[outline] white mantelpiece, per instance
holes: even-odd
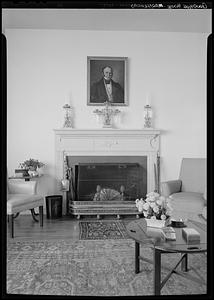
[[[64,172],[64,160],[66,156],[147,156],[147,192],[154,191],[155,187],[154,165],[157,163],[157,156],[159,156],[159,147],[160,131],[152,129],[98,129],[76,129],[65,128],[61,129],[55,129],[55,146],[56,178],[60,185]],[[65,204],[64,202],[63,211],[65,214]]]

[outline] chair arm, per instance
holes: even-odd
[[[26,181],[22,182],[8,182],[8,192],[12,194],[36,194],[36,186],[37,182],[35,181]]]
[[[181,187],[182,181],[180,180],[172,180],[170,181],[162,182],[161,185],[160,189],[161,191],[161,195],[165,196],[166,197],[170,196],[171,194],[176,193],[181,191]]]

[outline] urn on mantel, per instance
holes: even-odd
[[[101,110],[98,109],[94,110],[94,113],[97,114],[98,117],[102,118],[103,124],[103,128],[112,128],[113,126],[113,117],[121,113],[119,109],[115,109],[111,107],[111,103],[107,101],[106,103],[105,101],[105,108]]]

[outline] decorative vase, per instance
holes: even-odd
[[[61,182],[62,187],[62,191],[69,191],[69,180],[67,179],[63,179]]]
[[[166,227],[168,223],[168,218],[167,220],[151,219],[145,218],[148,228],[149,227],[161,228]]]
[[[28,172],[29,176],[33,177],[37,177],[38,176],[38,172],[35,170],[28,170]]]

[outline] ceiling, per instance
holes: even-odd
[[[18,29],[50,29],[73,30],[108,30],[112,31],[116,30],[121,31],[151,31],[174,32],[210,33],[212,32],[212,23],[211,19],[212,11],[211,9],[132,9],[33,9],[26,8],[24,9],[2,9],[2,26],[3,34],[7,28]]]

